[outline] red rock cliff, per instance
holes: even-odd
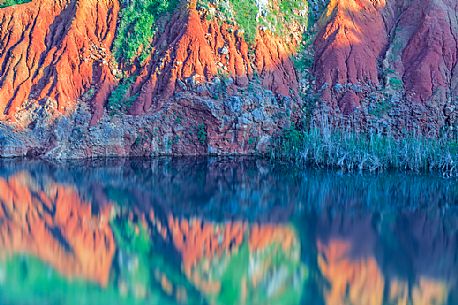
[[[457,64],[458,42],[457,6],[456,1],[445,0],[441,1],[409,1],[411,2],[376,0],[332,0],[328,6],[318,25],[320,29],[315,44],[315,72],[318,79],[318,87],[324,86],[323,99],[331,103],[332,108],[338,105],[344,113],[351,113],[369,93],[375,91],[382,86],[399,86],[406,91],[402,101],[407,105],[411,102],[424,105],[431,105],[434,113],[429,113],[431,117],[451,106],[458,93],[457,82]]]
[[[14,114],[22,107],[28,107],[26,102],[41,103],[50,98],[56,102],[57,111],[64,114],[72,110],[80,98],[92,85],[97,90],[94,99],[96,111],[102,111],[97,106],[102,107],[112,87],[114,80],[109,66],[111,45],[115,34],[119,5],[117,1],[105,0],[100,1],[86,0],[79,1],[35,0],[25,4],[0,9],[0,120],[14,119]]]
[[[258,12],[254,18],[253,41],[248,41],[241,22],[213,13],[221,8],[205,0],[177,1],[178,7],[155,21],[162,25],[144,49],[148,50],[146,61],[132,65],[116,61],[112,54],[114,38],[119,34],[121,2],[117,0],[34,0],[28,3],[0,9],[0,134],[7,133],[4,154],[42,154],[77,157],[103,154],[150,155],[154,153],[200,154],[205,153],[245,153],[265,151],[273,135],[285,127],[303,124],[306,106],[327,106],[332,117],[346,122],[356,119],[363,129],[372,120],[393,126],[393,132],[419,127],[424,134],[439,136],[440,129],[457,126],[458,67],[458,37],[457,2],[452,0],[360,0],[300,1],[299,6],[290,11],[287,19],[276,19],[265,11],[281,5],[276,1],[260,1],[253,4]],[[313,16],[318,21],[309,25],[291,21],[294,16]],[[113,119],[109,104],[110,95],[120,111]],[[2,123],[25,132],[16,137]],[[381,105],[385,113],[375,115],[370,111]],[[131,81],[124,87],[117,87],[121,79]],[[64,118],[62,125],[54,126],[55,118]],[[304,63],[304,49],[312,62]],[[271,19],[284,22],[280,24],[264,22]],[[40,132],[28,132],[38,127]]]
[[[153,52],[146,67],[137,81],[136,89],[140,95],[131,113],[139,114],[147,112],[155,101],[169,99],[175,92],[185,91],[187,86],[196,86],[210,82],[217,76],[234,77],[234,86],[247,87],[255,72],[261,79],[261,83],[263,87],[283,96],[291,96],[297,94],[298,82],[291,59],[295,45],[287,45],[285,41],[266,32],[259,31],[254,44],[250,46],[245,40],[243,33],[238,26],[231,25],[215,18],[210,20],[206,16],[206,12],[197,10],[194,3],[179,9],[169,22],[165,30],[157,39],[154,44]],[[203,94],[210,95],[209,91]]]

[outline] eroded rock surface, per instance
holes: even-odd
[[[397,135],[406,130],[415,130],[429,136],[438,136],[457,127],[458,81],[458,21],[456,0],[425,1],[377,0],[285,1],[262,1],[245,4],[252,6],[239,8],[233,1],[177,0],[169,12],[154,15],[154,34],[149,40],[151,45],[140,45],[138,52],[147,54],[143,61],[135,57],[131,62],[117,56],[113,50],[122,20],[126,3],[118,0],[34,0],[27,3],[0,9],[0,121],[0,151],[2,156],[28,155],[58,158],[116,155],[261,153],[268,151],[273,135],[292,125],[302,127],[330,120],[333,125],[352,125],[355,130],[364,130],[376,125]],[[239,14],[249,9],[251,14]],[[131,31],[137,31],[133,23]]]
[[[367,115],[367,111],[371,106],[386,102],[390,108],[385,118],[395,122],[403,128],[419,128],[435,134],[444,126],[456,126],[457,80],[457,39],[458,35],[457,6],[454,1],[413,1],[407,2],[390,0],[339,1],[330,1],[318,25],[320,29],[315,42],[315,64],[314,68],[323,99],[333,110],[337,110],[346,115],[351,114],[357,109]]]
[[[15,116],[22,111],[29,112],[37,104],[42,104],[49,99],[54,103],[51,110],[63,115],[68,114],[75,106],[86,91],[93,87],[96,91],[92,100],[96,112],[102,110],[105,101],[114,84],[114,80],[109,64],[111,54],[110,50],[116,29],[117,14],[119,9],[118,1],[94,1],[90,0],[80,1],[70,1],[39,0],[24,4],[0,9],[0,61],[1,65],[0,76],[0,119],[10,120],[25,124],[32,123]]]

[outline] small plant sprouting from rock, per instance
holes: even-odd
[[[107,108],[110,114],[114,114],[122,112],[128,109],[133,103],[137,99],[137,95],[132,96],[128,97],[129,90],[132,85],[134,81],[134,77],[130,77],[122,80],[121,82],[111,94],[108,100],[107,104]]]
[[[257,138],[255,137],[250,137],[248,140],[248,145],[252,146],[256,144],[257,140]]]
[[[391,77],[389,80],[389,85],[395,90],[402,90],[404,85],[402,80],[396,77]]]
[[[202,145],[206,145],[205,144],[207,140],[207,134],[206,127],[204,123],[202,123],[197,126],[197,137],[199,141]]]
[[[386,114],[391,110],[393,105],[392,104],[389,99],[384,99],[379,102],[375,103],[368,111],[369,114],[379,118]]]

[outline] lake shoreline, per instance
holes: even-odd
[[[458,179],[458,174],[451,175],[437,170],[424,169],[416,170],[402,168],[388,167],[371,171],[367,169],[353,168],[345,168],[335,165],[322,165],[307,161],[290,158],[274,158],[270,155],[266,154],[236,154],[216,155],[212,154],[200,155],[173,155],[161,154],[163,155],[145,156],[113,156],[86,158],[78,158],[56,159],[37,157],[24,156],[6,157],[0,157],[0,165],[17,163],[21,164],[31,164],[42,163],[50,166],[63,167],[67,166],[74,167],[83,166],[88,168],[117,164],[122,167],[125,163],[136,162],[151,163],[160,162],[193,162],[197,161],[201,162],[205,161],[209,163],[218,162],[264,162],[281,166],[295,170],[299,169],[304,171],[313,170],[347,175],[366,176],[380,176],[388,174],[399,174],[413,176],[426,176],[439,177],[447,180],[451,179],[454,180]]]

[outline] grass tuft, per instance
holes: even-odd
[[[271,152],[271,158],[293,161],[305,164],[310,164],[322,167],[335,167],[346,171],[365,170],[373,172],[394,169],[406,170],[420,172],[439,172],[446,176],[458,176],[458,139],[440,138],[429,138],[417,135],[408,135],[401,138],[375,133],[360,133],[348,130],[327,128],[312,128],[303,132],[293,127],[283,130],[274,141],[274,147]]]

